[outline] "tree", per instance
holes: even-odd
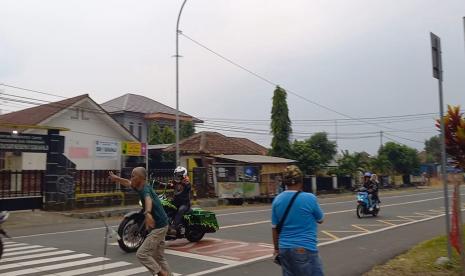
[[[277,86],[274,92],[271,115],[271,132],[273,136],[271,145],[271,149],[270,154],[274,156],[285,157],[289,157],[290,151],[290,144],[289,140],[292,132],[291,123],[289,116],[289,111],[287,103],[287,94],[285,90],[278,86]]]
[[[185,122],[181,122],[180,127],[180,139],[185,139],[191,137],[195,132],[195,127],[193,123],[189,121]]]
[[[445,126],[445,130],[446,152],[451,158],[455,166],[459,168],[465,169],[465,119],[460,111],[460,106],[448,106],[448,110],[447,114],[443,118]],[[440,122],[438,119],[436,126],[440,129]]]
[[[328,140],[326,133],[316,133],[309,138],[303,141],[293,141],[290,152],[290,157],[291,157],[299,162],[299,166],[304,173],[311,174],[316,174],[320,170],[328,165],[333,158],[336,153],[336,143]]]
[[[441,161],[441,157],[440,140],[439,136],[434,136],[429,139],[425,141],[425,145],[424,149],[426,153],[426,161],[430,163],[440,163]]]
[[[161,131],[160,139],[162,144],[171,144],[175,142],[176,138],[176,136],[172,128],[167,126],[166,125],[163,129],[162,133]]]
[[[411,148],[405,145],[401,145],[393,142],[388,142],[380,148],[378,154],[378,158],[382,158],[383,162],[387,160],[390,164],[391,169],[395,172],[401,174],[410,174],[418,172],[420,165],[420,161],[418,157],[418,153],[416,149]]]
[[[320,157],[319,159],[323,166],[325,166],[329,164],[334,157],[334,156],[337,152],[337,146],[336,142],[332,141],[329,141],[327,133],[323,132],[318,132],[320,133],[316,133],[310,137],[307,141],[307,142],[313,150],[314,150],[318,153]]]
[[[148,142],[151,146],[152,145],[162,144],[161,137],[161,132],[160,127],[156,124],[151,124],[150,126],[149,133],[149,137]]]
[[[368,153],[364,152],[355,152],[352,154],[348,153],[350,152],[346,150],[342,152],[342,156],[337,162],[339,167],[335,171],[336,174],[341,175],[349,175],[354,177],[358,172],[363,173],[369,170],[371,163],[371,161]]]

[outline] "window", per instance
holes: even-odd
[[[134,134],[134,124],[135,123],[131,122],[129,124],[129,130],[131,134]]]
[[[138,137],[140,141],[142,138],[142,123],[138,123]]]

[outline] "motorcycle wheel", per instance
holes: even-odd
[[[134,218],[129,217],[123,219],[119,226],[118,230],[118,234],[120,238],[118,239],[118,243],[121,249],[126,252],[129,253],[137,251],[142,244],[145,239],[145,237],[139,230],[141,226],[137,222]]]
[[[205,233],[200,226],[187,226],[186,229],[185,236],[188,241],[193,242],[197,242],[201,240],[204,237]]]
[[[364,215],[364,206],[360,204],[358,205],[357,206],[356,213],[358,218],[361,219]]]
[[[378,208],[374,210],[372,214],[374,216],[372,217],[377,217],[378,214],[380,210],[379,208]]]

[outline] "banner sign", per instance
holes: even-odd
[[[145,143],[134,142],[130,141],[123,141],[122,144],[122,154],[128,156],[145,156],[146,154],[147,148]]]
[[[37,152],[49,152],[48,139],[48,135],[23,134],[14,134],[10,133],[0,132],[0,150],[7,151]]]
[[[96,141],[95,153],[95,157],[99,159],[117,159],[119,151],[118,142],[114,141]]]
[[[221,198],[252,198],[260,195],[259,187],[259,183],[253,182],[218,182],[218,196]]]

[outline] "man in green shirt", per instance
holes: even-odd
[[[170,275],[170,268],[164,256],[165,242],[165,237],[168,230],[168,219],[166,214],[157,195],[153,190],[146,182],[147,173],[144,167],[138,167],[133,169],[130,180],[119,177],[110,172],[110,178],[114,181],[119,183],[124,186],[132,188],[137,191],[143,206],[145,218],[145,224],[146,228],[149,233],[141,246],[138,250],[136,255],[139,260],[153,275],[164,276]]]

